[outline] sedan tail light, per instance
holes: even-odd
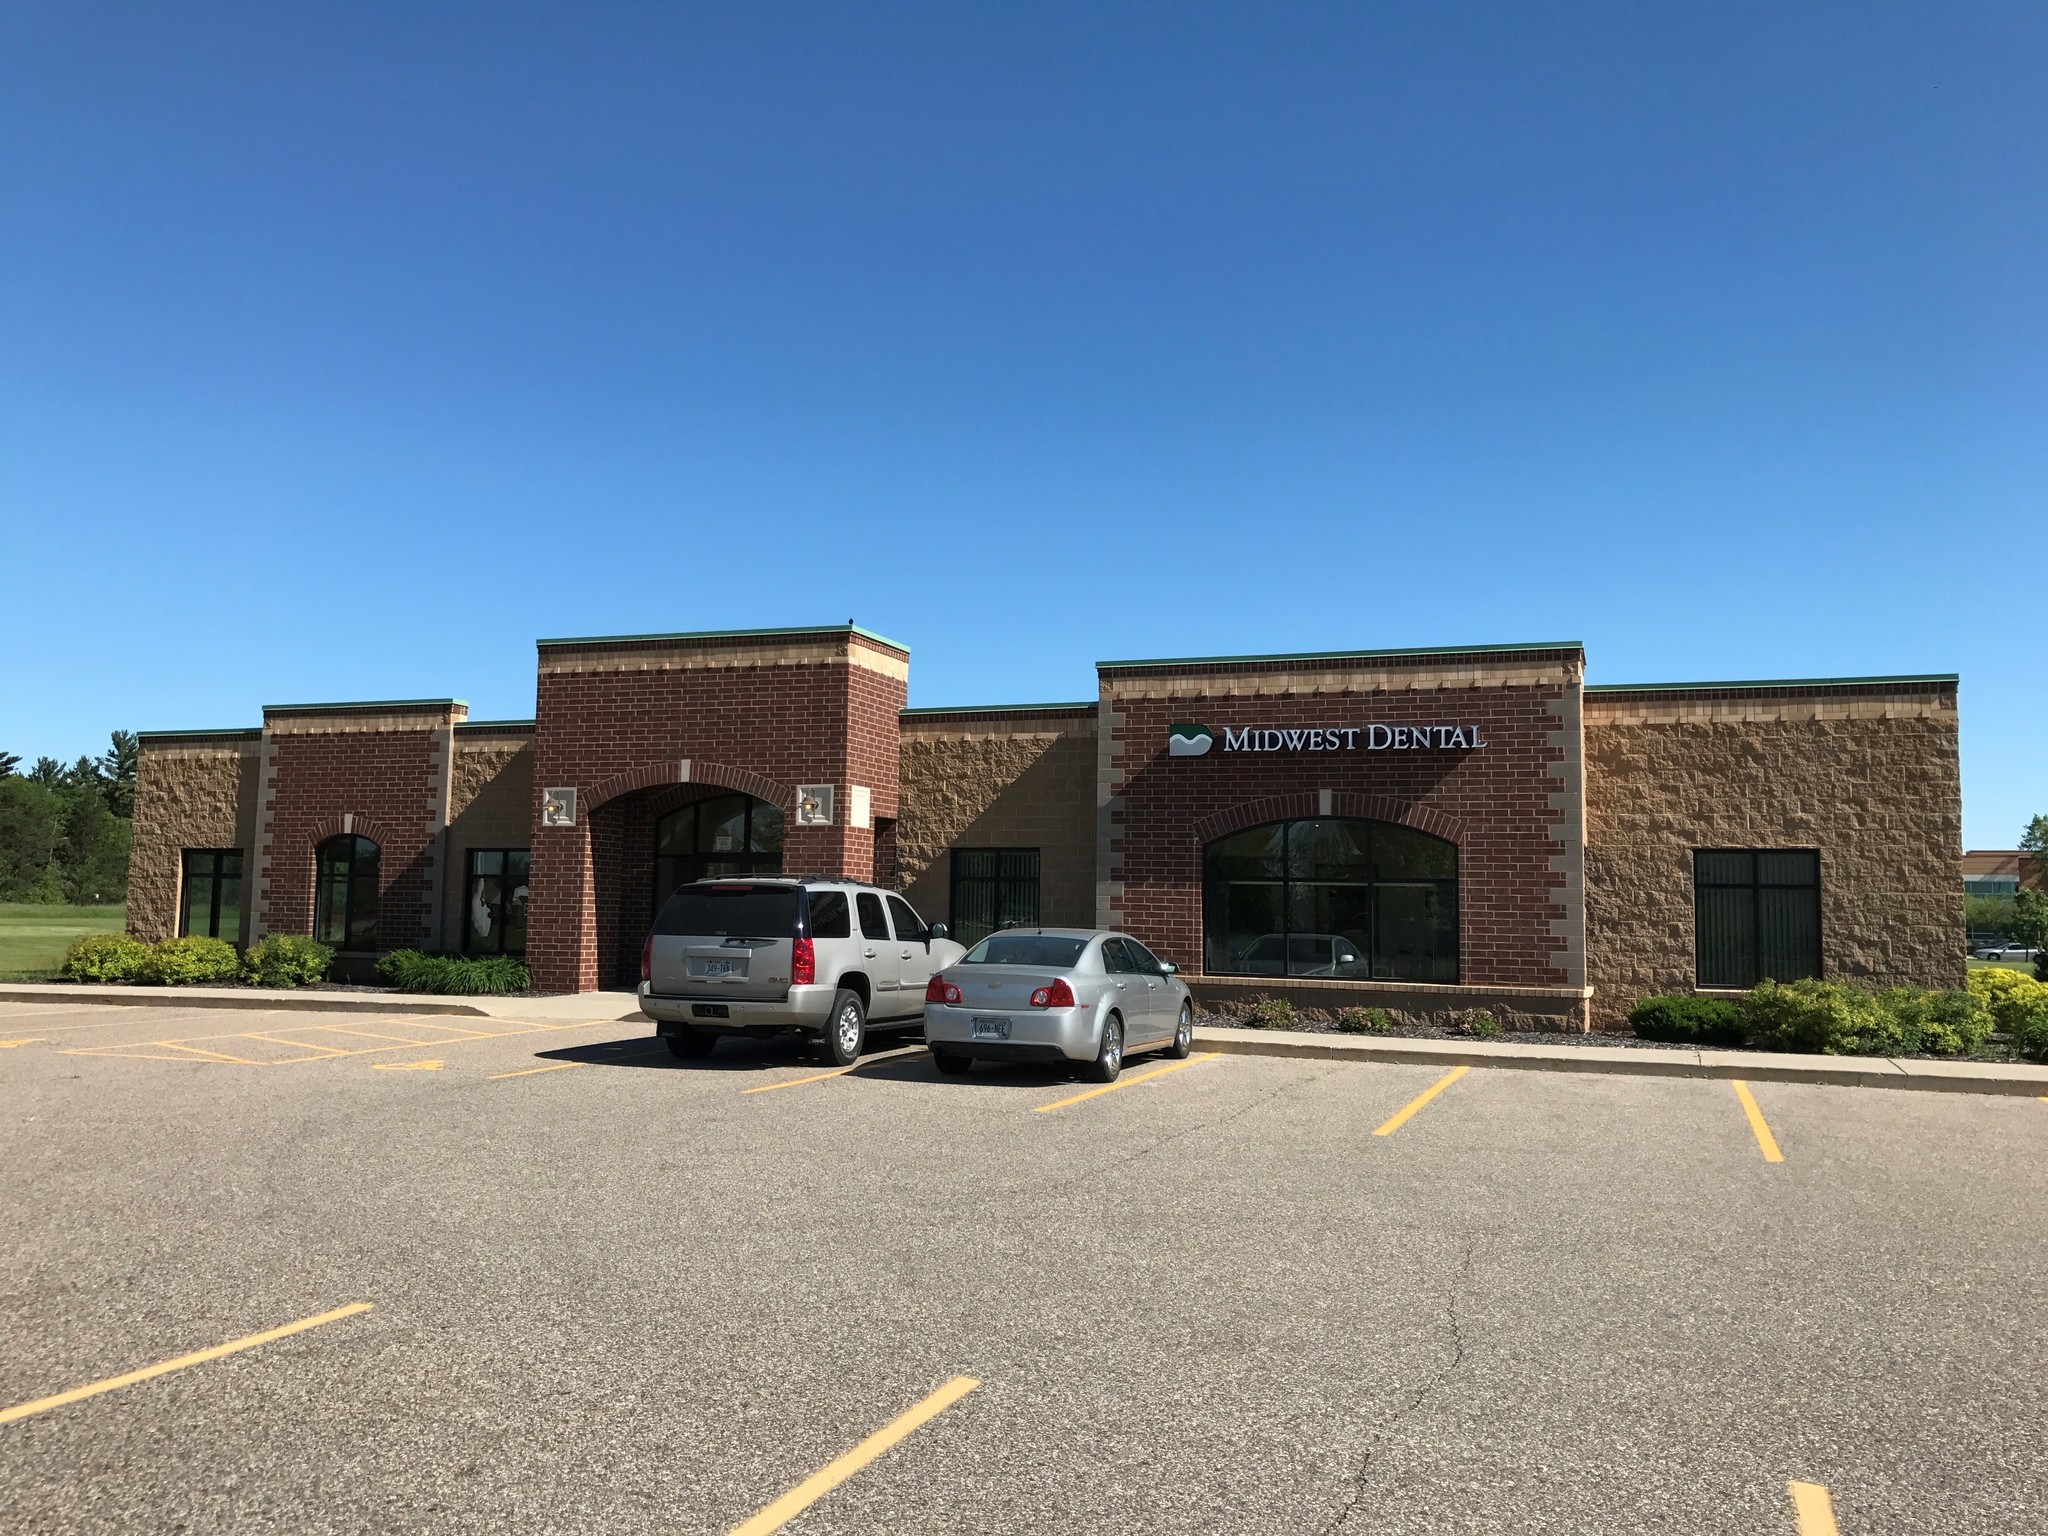
[[[793,941],[791,964],[791,984],[803,986],[816,984],[816,967],[814,941],[809,937],[796,937]]]
[[[1050,985],[1036,989],[1031,993],[1030,1005],[1038,1008],[1066,1008],[1075,1006],[1075,998],[1069,983],[1063,978],[1056,978]]]
[[[643,983],[651,982],[652,937],[651,932],[643,944],[640,969],[640,978]]]
[[[929,1003],[958,1004],[963,998],[959,987],[951,983],[941,974],[934,974],[929,981],[925,993],[925,1001]]]

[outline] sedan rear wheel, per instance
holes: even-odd
[[[966,1055],[934,1048],[932,1054],[934,1065],[940,1073],[950,1075],[963,1075],[969,1072],[972,1066],[972,1058]]]
[[[1110,1015],[1104,1021],[1098,1053],[1086,1074],[1091,1080],[1102,1083],[1114,1082],[1120,1075],[1123,1051],[1123,1029],[1121,1021],[1116,1015]]]

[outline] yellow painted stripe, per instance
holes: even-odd
[[[1787,1487],[1794,1507],[1798,1536],[1838,1536],[1838,1530],[1828,1490],[1825,1486],[1790,1480]]]
[[[84,1386],[0,1411],[0,1424],[20,1420],[97,1395],[220,1358],[371,1310],[373,1303],[356,1302],[334,1310]]]
[[[492,1075],[486,1079],[490,1081],[502,1080],[573,1068],[585,1064],[577,1062],[562,1062],[501,1074]]]
[[[980,1383],[972,1377],[956,1377],[888,1424],[729,1532],[729,1536],[769,1536],[825,1495],[977,1388]]]
[[[1452,1069],[1429,1088],[1412,1100],[1373,1132],[1374,1136],[1386,1136],[1393,1133],[1424,1108],[1437,1096],[1470,1070],[1469,1065],[1461,1065]]]
[[[9,1049],[21,1047],[34,1043],[40,1043],[40,1037],[31,1037],[33,1038],[16,1039],[0,1041],[0,1049]]]
[[[909,1047],[867,1058],[852,1065],[799,1078],[758,1085],[741,1090],[742,1094],[756,1094],[815,1083],[858,1072],[865,1068],[901,1060],[908,1055],[921,1051],[924,1047]]]
[[[1765,1161],[1779,1164],[1784,1158],[1746,1082],[1741,1080],[1733,1080],[1732,1085],[1736,1096],[1741,1104]]]
[[[1138,1085],[1177,1070],[1219,1058],[1220,1052],[1208,1052],[1170,1063],[1152,1071],[1119,1080],[1052,1103],[1036,1107],[1034,1112],[1042,1113],[1056,1110],[1131,1086]]]

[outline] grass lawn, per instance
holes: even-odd
[[[125,909],[122,905],[82,906],[0,903],[0,979],[16,980],[53,978],[68,946],[78,936],[89,933],[120,933],[123,929]]]
[[[1972,957],[1966,962],[1971,971],[1982,970],[2010,969],[2030,978],[2034,975],[2032,962],[1980,960]]]

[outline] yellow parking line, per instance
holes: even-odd
[[[1828,1489],[1822,1485],[1789,1480],[1787,1486],[1794,1507],[1798,1536],[1839,1536]]]
[[[923,1051],[923,1046],[914,1046],[881,1053],[848,1066],[829,1070],[796,1079],[758,1085],[741,1090],[743,1095],[762,1093],[811,1084],[858,1072],[868,1067],[901,1061],[908,1056]]]
[[[568,1069],[586,1064],[578,1062],[561,1062],[500,1074],[489,1075],[486,1081],[494,1081]]]
[[[1164,1065],[1151,1071],[1116,1081],[1052,1103],[1035,1107],[1034,1112],[1041,1113],[1053,1111],[1131,1086],[1137,1085],[1178,1070],[1218,1058],[1222,1052],[1206,1052]]]
[[[341,1026],[319,1025],[303,1027],[304,1029],[339,1033],[352,1037],[373,1039],[402,1044],[414,1044],[441,1043],[436,1041],[416,1040],[409,1037],[395,1036]]]
[[[1735,1094],[1742,1106],[1764,1160],[1771,1163],[1781,1163],[1783,1158],[1778,1146],[1746,1082],[1733,1079],[1732,1084]]]
[[[35,1043],[40,1043],[40,1037],[33,1037],[29,1038],[0,1041],[0,1049],[12,1049]]]
[[[770,1536],[807,1508],[977,1388],[980,1383],[974,1378],[962,1376],[954,1378],[910,1409],[735,1528],[728,1536]]]
[[[23,1419],[97,1395],[207,1362],[373,1309],[371,1303],[357,1302],[305,1319],[44,1398],[34,1400],[0,1411],[0,1424]]]
[[[1429,1088],[1412,1100],[1373,1132],[1374,1136],[1386,1136],[1393,1133],[1424,1108],[1437,1096],[1470,1070],[1469,1065],[1461,1065],[1452,1069]]]

